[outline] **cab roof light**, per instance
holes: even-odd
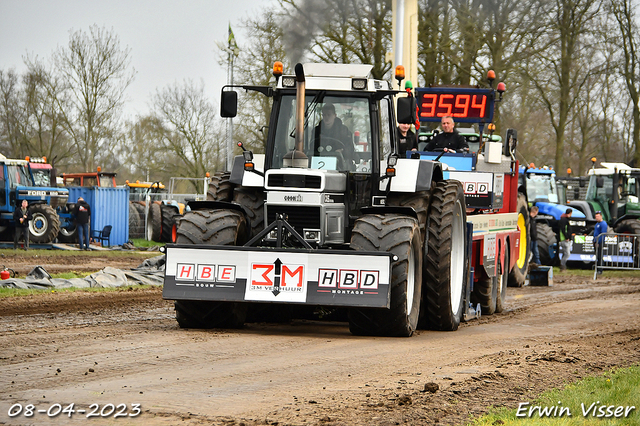
[[[367,88],[367,79],[356,78],[352,78],[352,89],[355,90],[363,90]]]
[[[275,61],[273,65],[273,74],[276,79],[276,83],[282,75],[283,73],[283,63],[280,61]]]
[[[398,82],[399,87],[401,87],[401,81],[404,80],[405,76],[405,70],[404,66],[400,65],[397,65],[395,69],[395,77]]]
[[[293,76],[284,76],[282,79],[282,86],[285,87],[295,87],[296,83],[295,77]]]

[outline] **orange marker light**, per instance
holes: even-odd
[[[494,80],[496,77],[495,71],[493,70],[489,70],[487,73],[487,79],[490,80]]]
[[[397,65],[395,71],[395,78],[399,80],[403,80],[405,77],[405,70],[404,66],[400,65]]]
[[[273,65],[273,75],[277,77],[280,77],[283,73],[283,63],[279,61],[275,61]]]

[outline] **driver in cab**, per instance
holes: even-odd
[[[441,123],[442,132],[433,137],[431,141],[427,145],[425,149],[427,151],[461,152],[470,150],[468,144],[464,136],[460,135],[454,128],[455,124],[453,118],[450,116],[442,116]]]
[[[335,106],[331,103],[326,103],[322,108],[322,114],[323,118],[315,128],[314,139],[314,153],[321,155],[330,155],[334,152],[340,152],[346,160],[353,158],[354,149],[351,132],[347,126],[342,123],[341,119],[336,116]]]

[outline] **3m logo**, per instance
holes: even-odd
[[[283,264],[279,258],[273,263],[251,263],[251,272],[250,283],[253,290],[265,290],[273,292],[275,296],[281,292],[299,292],[304,291],[305,275],[305,265],[297,264]]]
[[[176,276],[176,280],[185,281],[219,282],[235,282],[236,278],[236,267],[232,265],[197,264],[177,264]]]
[[[489,190],[489,186],[488,183],[480,182],[465,182],[464,185],[464,190],[465,194],[488,194]]]
[[[377,290],[379,283],[379,271],[371,270],[359,270],[337,269],[319,269],[318,284],[320,288],[358,289],[365,290]]]

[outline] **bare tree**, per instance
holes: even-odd
[[[207,172],[222,169],[225,160],[221,154],[221,145],[223,141],[220,125],[215,118],[215,108],[204,92],[204,83],[197,85],[192,81],[186,81],[182,84],[174,84],[156,92],[153,98],[152,114],[157,118],[155,131],[161,135],[159,139],[163,151],[174,159],[165,165],[165,169],[174,176],[193,177],[202,177]]]
[[[549,16],[550,30],[548,35],[550,42],[548,48],[536,55],[537,62],[533,67],[523,70],[525,76],[533,81],[537,88],[541,99],[549,116],[555,135],[555,166],[558,171],[564,170],[564,159],[567,154],[565,150],[566,132],[573,109],[584,86],[593,70],[584,68],[580,62],[582,57],[592,56],[591,45],[586,38],[591,35],[588,29],[600,11],[600,0],[556,0],[555,7]]]
[[[79,164],[87,170],[93,170],[97,163],[108,160],[114,151],[114,145],[118,139],[119,121],[124,99],[124,92],[133,80],[135,71],[130,66],[130,49],[126,48],[122,49],[118,38],[114,32],[95,26],[90,27],[88,33],[81,30],[71,33],[68,46],[59,48],[52,56],[56,71],[62,75],[67,84],[65,97],[70,103],[58,99],[58,107],[61,112],[62,122],[75,146],[75,154]]]
[[[619,33],[618,44],[622,58],[621,63],[620,72],[625,82],[628,94],[632,104],[632,110],[633,128],[631,140],[631,146],[635,148],[633,162],[637,167],[640,166],[640,53],[637,51],[640,46],[640,40],[639,29],[637,23],[636,4],[631,0],[610,0],[609,7],[617,23]]]
[[[18,74],[12,69],[5,71],[0,69],[0,147],[6,156],[15,158],[22,155],[22,147],[25,142],[25,138],[23,124],[25,121],[25,113],[23,105],[24,96],[20,86]]]
[[[24,106],[27,118],[25,122],[28,144],[24,147],[27,151],[25,155],[36,156],[46,156],[52,166],[61,165],[66,165],[73,156],[73,146],[62,122],[62,112],[59,105],[65,105],[64,94],[65,86],[60,76],[47,69],[42,61],[26,57],[25,62],[28,69],[23,77],[25,94]]]

